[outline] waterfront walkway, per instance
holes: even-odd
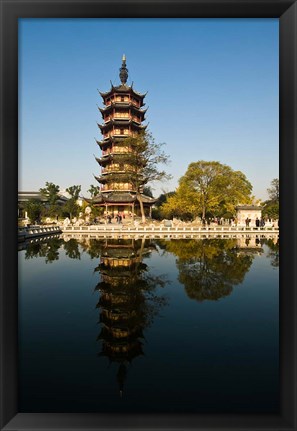
[[[52,235],[61,233],[72,236],[81,236],[93,238],[100,237],[131,237],[135,236],[139,237],[170,238],[226,238],[255,237],[275,238],[279,235],[279,231],[278,227],[249,227],[222,225],[204,226],[191,226],[191,224],[180,226],[168,226],[160,224],[151,224],[146,224],[148,225],[102,224],[86,226],[85,225],[79,226],[35,226],[19,229],[18,234],[19,241],[23,241],[27,239]]]
[[[166,237],[169,238],[211,238],[215,237],[220,238],[236,238],[244,236],[249,237],[255,236],[262,237],[275,237],[279,235],[279,229],[274,227],[246,227],[218,226],[203,227],[187,225],[189,226],[177,226],[147,225],[130,226],[118,224],[106,224],[104,225],[80,226],[75,226],[61,227],[63,234],[79,236],[96,237],[109,236],[122,237],[126,237],[130,236],[162,238]]]

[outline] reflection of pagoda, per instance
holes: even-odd
[[[127,366],[135,358],[143,354],[142,348],[143,330],[146,325],[145,300],[139,281],[139,275],[147,267],[141,261],[144,250],[144,240],[140,243],[134,240],[108,240],[105,245],[98,270],[101,272],[101,282],[96,286],[96,290],[99,290],[101,294],[97,307],[100,308],[100,322],[102,326],[101,332],[97,339],[102,341],[102,350],[99,356],[107,356],[110,362],[115,362],[119,364],[117,376],[120,392],[122,394],[123,386],[127,371]]]
[[[94,205],[105,207],[106,214],[110,210],[113,212],[134,213],[139,206],[136,194],[135,185],[133,185],[129,179],[129,172],[133,172],[133,168],[127,160],[127,154],[132,153],[132,148],[127,143],[126,138],[130,137],[134,137],[146,129],[147,126],[141,124],[145,119],[145,109],[140,109],[145,105],[144,100],[145,94],[140,94],[133,89],[133,85],[127,86],[128,73],[125,56],[123,56],[120,74],[121,85],[117,86],[112,85],[111,89],[107,92],[100,94],[103,99],[104,109],[99,109],[102,115],[104,123],[98,125],[103,136],[103,140],[97,142],[102,152],[101,157],[96,159],[101,167],[101,176],[94,176],[101,185],[100,193],[92,201]],[[151,209],[156,200],[142,194],[142,200],[147,214]]]

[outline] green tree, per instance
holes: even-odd
[[[154,219],[161,220],[166,217],[171,218],[171,213],[169,216],[162,211],[162,205],[166,202],[169,197],[174,195],[176,193],[174,192],[168,192],[166,193],[164,192],[158,197],[152,210],[152,216]]]
[[[25,210],[28,214],[28,216],[31,222],[39,221],[42,213],[43,205],[39,200],[35,199],[31,199],[26,202],[25,203],[24,208]]]
[[[204,218],[207,214],[218,215],[229,212],[234,213],[237,203],[251,203],[251,196],[252,186],[243,173],[239,171],[235,171],[230,167],[215,161],[198,161],[190,164],[184,176],[179,181],[179,186],[174,196],[169,198],[163,209],[176,215],[185,214],[190,214],[194,217],[198,215]]]
[[[75,185],[68,187],[66,190],[66,192],[70,194],[72,199],[74,199],[76,202],[79,197],[79,195],[81,191],[81,186],[79,185]]]
[[[43,198],[44,197],[45,198],[47,202],[45,214],[50,216],[53,217],[57,217],[61,214],[61,209],[58,203],[60,187],[50,182],[46,182],[46,184],[44,188],[40,188],[39,190]]]
[[[110,173],[109,179],[112,183],[125,181],[131,184],[136,192],[137,199],[139,203],[143,222],[146,222],[142,197],[143,190],[149,182],[167,180],[171,178],[171,176],[159,168],[159,165],[168,163],[169,158],[162,149],[164,144],[156,143],[151,133],[145,131],[133,137],[129,137],[125,139],[125,144],[129,151],[117,156],[119,165],[124,167],[125,174]]]
[[[163,217],[171,219],[171,218],[175,217],[179,218],[183,220],[191,220],[199,215],[200,211],[199,202],[197,194],[188,186],[181,180],[179,186],[175,193],[168,197],[166,201],[162,205],[160,209]]]
[[[60,187],[50,182],[46,182],[46,186],[44,188],[40,188],[40,192],[43,197],[46,198],[47,202],[51,205],[57,204],[56,203],[59,198],[59,195]]]
[[[66,192],[70,194],[71,198],[65,203],[63,207],[63,211],[69,214],[70,219],[71,221],[73,216],[77,216],[79,213],[80,208],[78,204],[77,203],[78,197],[79,199],[79,194],[81,190],[81,186],[79,185],[73,185],[75,186],[71,186],[66,189]]]
[[[262,211],[265,218],[276,219],[280,218],[279,217],[279,202],[277,201],[266,201],[264,204],[263,211]]]
[[[269,200],[265,201],[264,204],[263,212],[264,216],[270,218],[274,219],[278,219],[279,217],[279,180],[276,178],[271,181],[271,187],[267,189],[268,194],[269,196]]]
[[[152,190],[150,186],[145,186],[143,189],[143,194],[145,195],[153,198],[153,194]]]
[[[173,190],[172,192],[168,192],[160,194],[155,204],[155,206],[159,207],[163,205],[166,201],[167,203],[168,198],[176,194],[175,193]]]
[[[100,191],[100,187],[98,186],[90,185],[90,187],[88,190],[89,194],[90,192],[91,198],[93,198],[98,195]]]
[[[270,201],[279,202],[279,180],[280,179],[276,178],[271,181],[271,187],[267,189],[267,190],[269,197]]]

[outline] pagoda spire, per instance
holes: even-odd
[[[125,53],[122,58],[122,65],[120,69],[119,68],[120,72],[119,75],[122,85],[125,85],[127,81],[128,77],[128,70],[126,66],[126,58]]]

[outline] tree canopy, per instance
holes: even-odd
[[[60,188],[59,186],[51,182],[46,182],[46,186],[44,188],[40,188],[40,192],[43,197],[47,200],[47,203],[46,214],[50,216],[57,216],[60,214],[61,210],[57,202],[59,198],[59,194]]]
[[[46,182],[46,186],[44,188],[40,188],[40,190],[39,190],[42,196],[46,198],[50,206],[56,204],[57,200],[58,200],[59,196],[60,187],[57,185],[51,182]]]
[[[68,187],[65,191],[70,194],[71,198],[64,204],[63,211],[69,214],[70,220],[72,220],[72,216],[77,216],[79,212],[80,208],[77,202],[78,197],[81,190],[81,186],[79,185],[75,185]]]
[[[89,194],[90,192],[91,198],[93,198],[98,195],[100,191],[100,187],[98,186],[90,185],[90,187],[88,190]]]
[[[276,219],[280,218],[279,217],[279,179],[276,178],[271,181],[271,187],[267,189],[268,194],[270,199],[266,201],[265,200],[263,213],[265,217]]]
[[[276,178],[271,181],[271,187],[267,189],[268,195],[269,195],[269,199],[273,201],[279,201],[279,180],[280,179]]]
[[[204,218],[209,214],[222,216],[226,213],[234,213],[236,205],[240,203],[251,203],[251,198],[252,186],[243,173],[239,171],[235,171],[230,167],[215,161],[198,161],[190,164],[185,174],[179,181],[179,185],[174,196],[169,197],[163,208],[164,214],[181,217],[186,216],[200,216]]]
[[[28,216],[31,222],[39,221],[42,213],[43,206],[41,202],[39,200],[35,199],[30,199],[25,203],[24,207],[28,214]]]

